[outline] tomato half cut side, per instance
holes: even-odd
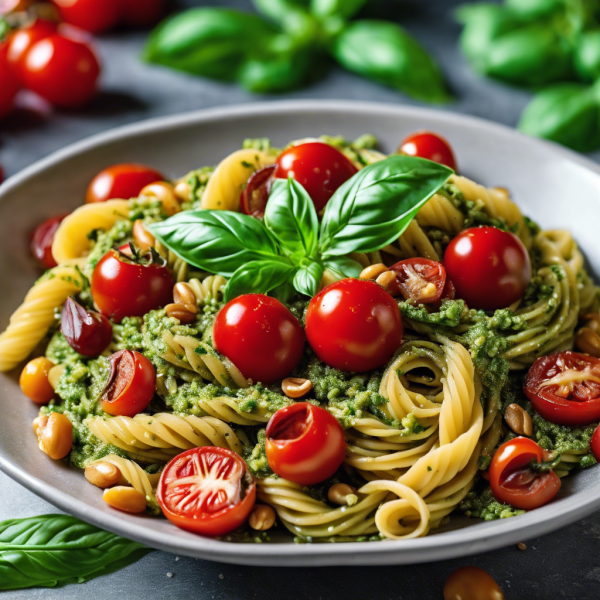
[[[241,194],[240,203],[241,212],[245,214],[258,218],[263,218],[273,181],[273,175],[278,165],[269,165],[255,172],[249,179],[244,189]]]
[[[256,497],[256,486],[254,480],[242,458],[231,450],[218,447],[202,447],[188,450],[177,456],[168,463],[162,473],[156,493],[157,499],[166,517],[179,528],[206,536],[217,536],[224,535],[240,527],[247,519],[255,503]]]
[[[393,265],[390,269],[396,273],[396,279],[401,293],[405,300],[411,300],[419,304],[434,304],[440,300],[446,288],[447,279],[446,270],[440,262],[418,257],[404,260]]]
[[[582,426],[600,420],[600,359],[584,354],[569,351],[565,351],[538,358],[533,364],[525,378],[524,391],[534,408],[545,420],[559,425]]]

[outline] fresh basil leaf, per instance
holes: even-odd
[[[41,586],[50,587],[62,583],[77,581],[82,582],[129,564],[133,560],[150,551],[140,544],[101,530],[68,515],[49,514],[31,518],[6,520],[0,524],[0,590],[6,590]]]
[[[358,278],[363,269],[362,265],[356,261],[345,256],[329,257],[324,263],[325,269],[331,273],[336,277],[340,279],[349,278]]]
[[[312,200],[302,185],[290,177],[286,180],[275,178],[265,210],[264,223],[279,244],[283,254],[289,256],[296,261],[306,258],[314,258],[318,245],[318,230],[319,226],[317,214]]]
[[[519,125],[521,131],[530,135],[541,137],[557,142],[582,152],[588,152],[600,147],[600,90],[592,86],[575,83],[567,83],[554,85],[538,93],[528,105],[522,115]]]
[[[505,7],[520,17],[525,19],[532,20],[544,17],[558,10],[564,9],[565,4],[564,0],[505,0]]]
[[[262,222],[252,217],[230,211],[212,210],[183,211],[162,222],[158,222],[149,226],[149,230],[157,239],[178,256],[193,266],[212,273],[218,273],[226,277],[231,277],[239,266],[257,260],[268,259],[278,256],[277,247]]]
[[[339,34],[332,44],[332,53],[342,66],[361,75],[400,90],[412,97],[429,102],[444,102],[450,100],[439,68],[424,48],[396,24],[383,21],[365,20],[350,23],[346,29]]]
[[[447,180],[453,171],[447,167],[425,159],[400,155],[395,155],[367,166],[352,177],[341,186],[327,203],[321,225],[320,250],[324,257],[345,255],[354,251],[365,252],[375,251],[396,240],[406,228],[419,209]]]
[[[293,265],[284,259],[276,259],[256,260],[243,265],[237,269],[227,284],[224,290],[224,300],[227,302],[238,296],[249,293],[260,293],[265,294],[278,287],[283,285],[291,279],[294,273],[295,269]]]
[[[252,0],[253,3],[257,10],[265,16],[280,24],[284,24],[291,14],[297,12],[307,12],[309,4],[308,0]]]
[[[296,41],[299,46],[304,45],[310,45],[314,46],[315,40],[320,36],[319,25],[316,20],[308,11],[308,0],[253,0],[254,5],[263,15],[279,24],[283,31],[287,33]]]
[[[317,293],[324,270],[324,266],[317,262],[311,262],[310,264],[299,269],[294,276],[293,283],[295,289],[301,293],[311,297]]]
[[[574,56],[574,61],[575,67],[579,75],[583,80],[592,82],[600,78],[600,30],[597,29],[586,32],[581,35],[578,41]]]
[[[310,9],[312,14],[313,14],[320,18],[339,17],[343,19],[349,19],[359,12],[362,7],[366,4],[367,0],[311,0]]]

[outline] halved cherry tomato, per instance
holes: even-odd
[[[164,180],[164,176],[159,172],[145,165],[132,163],[123,163],[110,166],[98,173],[90,183],[86,195],[86,203],[102,202],[116,198],[128,199],[137,196],[145,186],[158,181]]]
[[[120,21],[121,13],[120,0],[52,0],[58,8],[63,21],[92,33],[99,33],[107,31],[117,25]]]
[[[114,416],[127,416],[132,417],[146,409],[154,394],[156,377],[153,365],[144,355],[136,351],[122,350],[110,356],[109,360],[111,369],[107,384],[101,396],[101,408],[107,413]]]
[[[313,201],[317,211],[322,210],[335,191],[359,170],[337,149],[325,143],[319,142],[309,142],[288,148],[278,157],[275,177],[287,179],[289,174],[303,186]]]
[[[311,485],[319,483],[332,476],[344,460],[346,446],[342,427],[332,414],[326,410],[305,402],[299,402],[278,410],[271,418],[266,429],[266,441],[265,446],[267,459],[270,467],[277,475],[301,485]]]
[[[220,536],[231,532],[241,526],[247,519],[254,506],[256,498],[256,486],[254,480],[242,458],[231,450],[219,447],[206,446],[185,451],[174,458],[167,464],[161,475],[156,494],[157,499],[166,517],[179,528],[206,536]]]
[[[591,356],[570,351],[565,351],[538,358],[530,368],[525,380],[524,390],[536,411],[547,421],[561,425],[578,426],[584,425],[600,420],[600,359]]]
[[[143,27],[151,25],[159,21],[164,11],[165,0],[120,0],[123,20],[127,24],[139,27]]]
[[[50,360],[44,357],[38,357],[28,362],[21,373],[19,382],[22,392],[36,404],[46,404],[54,397],[55,392],[49,381],[48,377],[50,369],[55,366]]]
[[[101,258],[93,272],[91,290],[94,303],[100,312],[118,322],[127,316],[142,316],[150,311],[163,307],[172,302],[173,280],[167,267],[162,264],[152,263],[152,257],[132,257],[127,246],[118,250],[111,250]]]
[[[398,305],[384,289],[373,281],[354,279],[344,279],[326,287],[311,300],[307,311],[305,331],[310,345],[318,357],[329,366],[346,371],[363,372],[378,368],[386,364],[393,354],[402,344],[403,328]]]
[[[531,279],[531,265],[529,255],[526,248],[517,236],[509,232],[493,227],[476,227],[464,230],[453,239],[446,249],[443,260],[448,276],[455,286],[458,297],[464,299],[470,308],[492,310],[507,307],[522,297]]]
[[[48,269],[55,267],[57,264],[52,254],[52,245],[56,232],[62,221],[69,213],[49,218],[38,226],[33,233],[30,246],[33,255]]]
[[[451,147],[446,139],[434,133],[424,131],[412,134],[405,139],[398,148],[398,152],[411,156],[415,156],[431,160],[438,163],[445,165],[456,171],[456,161]]]
[[[10,113],[14,106],[14,99],[20,88],[19,79],[4,57],[0,57],[0,119],[2,119]]]
[[[446,270],[441,263],[424,258],[411,258],[398,262],[389,268],[397,274],[396,279],[401,293],[404,298],[420,304],[432,304],[439,301],[446,288],[447,282]],[[452,293],[449,287],[447,294]]]
[[[517,509],[530,510],[537,508],[549,502],[559,492],[561,481],[552,469],[544,471],[534,470],[534,466],[541,466],[544,460],[544,451],[538,444],[529,438],[518,437],[506,442],[498,448],[493,457],[488,471],[491,491],[498,501],[508,504]]]
[[[277,165],[269,165],[255,172],[250,178],[241,194],[240,203],[241,212],[248,215],[258,218],[263,218],[266,206],[269,196],[275,170],[277,169]]]
[[[591,439],[591,449],[594,456],[597,461],[600,462],[600,424],[596,429]]]
[[[214,347],[232,361],[245,377],[255,382],[270,384],[287,376],[296,366],[302,356],[305,338],[301,325],[293,314],[280,302],[274,298],[259,294],[246,294],[231,300],[217,315],[213,329]]]
[[[63,307],[61,315],[61,331],[70,346],[81,355],[93,357],[98,356],[111,344],[113,333],[112,326],[107,318],[99,313],[85,309],[70,296]]]
[[[54,21],[39,18],[29,24],[22,27],[11,33],[7,41],[7,53],[6,57],[9,64],[19,73],[23,66],[24,58],[28,50],[38,41],[55,34],[58,26]]]

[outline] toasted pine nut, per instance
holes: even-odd
[[[600,358],[600,335],[588,327],[582,327],[577,333],[575,339],[575,345],[577,349],[594,357]]]
[[[511,403],[507,408],[504,415],[504,420],[513,432],[519,435],[524,435],[528,437],[531,437],[533,433],[532,421],[530,416],[522,407],[515,403]]]
[[[435,296],[437,292],[437,288],[435,284],[431,282],[429,282],[419,291],[420,299],[424,300],[431,298]]]
[[[104,489],[118,484],[122,482],[124,483],[121,472],[115,465],[105,462],[99,462],[86,466],[84,473],[85,477],[89,482],[98,487]]]
[[[388,267],[381,263],[371,265],[362,270],[359,276],[360,279],[375,279],[385,272],[389,271]]]
[[[188,306],[176,303],[171,303],[166,306],[165,309],[167,316],[169,317],[178,319],[182,324],[189,324],[193,322],[196,317],[195,313],[190,310]]]
[[[146,498],[144,494],[132,487],[126,486],[116,486],[104,490],[103,497],[104,501],[112,507],[125,512],[132,513],[140,513],[145,511],[146,507]]]
[[[180,202],[188,202],[192,199],[190,198],[191,194],[191,187],[187,181],[178,181],[174,187],[174,191],[175,195]]]
[[[310,380],[296,377],[287,377],[282,382],[282,390],[286,396],[294,399],[299,398],[309,393],[313,386],[312,382]]]
[[[249,524],[251,528],[260,531],[264,531],[270,529],[275,524],[276,514],[272,507],[268,505],[255,505],[255,506],[249,518]]]
[[[39,425],[37,432],[40,449],[54,459],[61,459],[68,455],[72,447],[73,439],[73,433],[71,423],[67,417],[60,413],[52,412],[44,426]]]
[[[376,283],[382,286],[388,293],[394,297],[400,295],[400,290],[397,282],[396,275],[393,271],[388,270],[379,275],[376,279]]]
[[[339,505],[348,505],[355,504],[357,499],[356,494],[356,489],[346,484],[338,483],[330,487],[328,491],[328,500],[333,503]]]
[[[155,239],[153,235],[145,228],[141,219],[139,219],[134,222],[133,231],[133,237],[138,247],[142,250],[147,250],[155,245]]]
[[[140,192],[140,196],[151,197],[155,197],[162,203],[164,211],[170,216],[171,216],[180,211],[180,206],[175,196],[174,190],[172,185],[166,182],[155,182],[144,187]]]
[[[37,438],[39,438],[40,432],[46,427],[48,420],[48,416],[42,415],[35,418],[32,423],[33,430]]]
[[[585,327],[589,328],[596,333],[600,334],[600,315],[597,311],[592,313],[587,313],[581,317],[581,321],[583,321]]]
[[[188,283],[182,282],[178,282],[174,287],[173,291],[174,303],[184,305],[188,310],[194,314],[198,312],[197,300],[194,292]]]

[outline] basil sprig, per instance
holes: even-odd
[[[325,270],[336,278],[357,277],[361,270],[360,264],[346,256],[350,253],[375,251],[389,244],[399,237],[424,203],[445,183],[453,171],[447,167],[424,159],[397,155],[372,164],[361,170],[340,187],[328,202],[320,226],[313,202],[301,184],[291,178],[274,180],[263,221],[245,215],[228,211],[199,210],[182,212],[164,221],[150,225],[150,230],[157,239],[185,261],[200,269],[230,278],[225,291],[225,300],[250,292],[285,295],[291,284],[296,291],[309,296],[315,295]]]

